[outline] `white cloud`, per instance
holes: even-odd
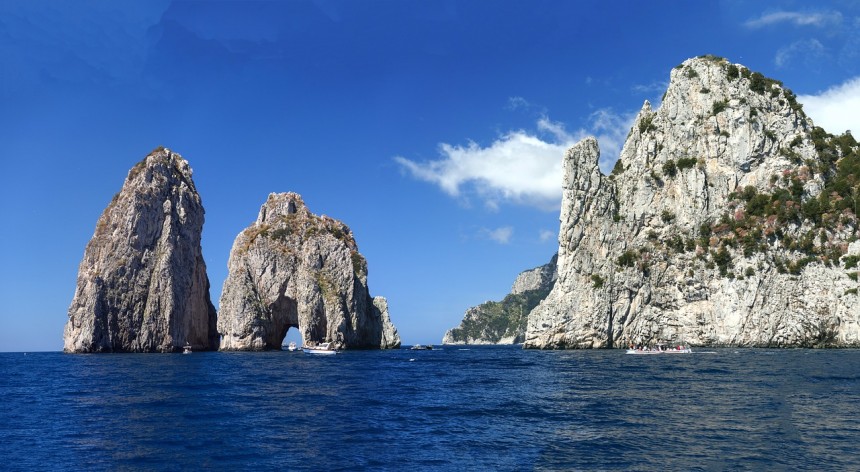
[[[830,12],[808,13],[780,11],[764,14],[758,18],[749,20],[744,25],[749,28],[758,28],[780,23],[791,23],[798,26],[815,26],[819,27],[841,23],[842,19],[842,15],[838,12]]]
[[[508,102],[506,109],[512,110],[521,109],[527,109],[531,107],[531,103],[522,97],[518,96],[509,97]]]
[[[500,199],[541,206],[560,199],[561,171],[561,158],[565,150],[575,142],[573,138],[555,136],[545,140],[537,135],[521,130],[508,132],[487,147],[482,147],[473,141],[464,146],[441,143],[439,148],[442,159],[418,164],[401,156],[394,159],[416,178],[437,184],[443,191],[452,196],[461,196],[461,187],[468,183],[473,184],[475,191],[490,204]],[[539,122],[539,128],[546,127]]]
[[[860,75],[843,83],[835,86],[816,95],[798,95],[798,101],[803,104],[803,108],[807,115],[812,118],[816,125],[820,126],[831,133],[840,134],[846,130],[852,130],[855,136],[860,135]]]
[[[597,137],[601,151],[601,155],[599,164],[601,169],[605,174],[609,173],[620,155],[621,150],[632,126],[638,111],[632,111],[618,114],[609,109],[602,109],[591,114],[591,133]],[[590,133],[584,133],[583,137]]]
[[[539,234],[539,238],[541,242],[545,242],[553,239],[557,236],[557,232],[549,230],[541,230]]]
[[[485,148],[472,141],[463,146],[444,143],[439,145],[440,159],[426,162],[416,162],[401,156],[395,157],[395,161],[415,178],[436,184],[446,193],[454,197],[460,197],[466,191],[476,193],[490,209],[497,209],[500,201],[529,205],[548,210],[558,209],[560,203],[562,174],[561,163],[565,151],[582,138],[593,134],[598,138],[601,148],[601,168],[607,173],[617,158],[636,113],[617,114],[608,109],[603,109],[591,114],[589,129],[580,129],[574,132],[568,132],[563,125],[544,117],[537,121],[535,131],[518,130],[507,132]]]
[[[783,67],[798,57],[806,63],[810,63],[819,58],[826,55],[826,50],[823,44],[819,41],[815,39],[797,41],[788,46],[781,48],[777,53],[774,60],[775,64],[779,67]]]
[[[497,228],[492,230],[484,228],[481,231],[482,236],[497,242],[501,244],[508,244],[513,234],[513,228],[508,226]]]
[[[667,89],[669,84],[668,81],[655,81],[648,84],[640,84],[634,85],[631,89],[634,93],[641,94],[661,94]]]

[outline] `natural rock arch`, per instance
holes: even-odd
[[[262,207],[256,222],[240,233],[235,240],[228,264],[229,273],[223,287],[217,328],[221,336],[220,350],[258,350],[279,349],[289,327],[297,327],[305,343],[331,342],[342,348],[394,348],[400,346],[400,339],[388,315],[387,303],[383,297],[371,298],[367,287],[367,262],[358,250],[350,229],[342,223],[329,217],[312,215],[298,194],[291,193],[270,195]]]

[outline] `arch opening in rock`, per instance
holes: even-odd
[[[284,343],[289,343],[286,338],[290,328],[296,328],[294,332],[300,332],[298,317],[297,301],[294,299],[281,294],[278,298],[270,307],[271,316],[269,329],[265,330],[272,335],[266,342],[265,349],[280,349]],[[297,341],[297,345],[300,345]]]
[[[371,298],[367,288],[367,262],[359,252],[352,233],[346,225],[332,218],[311,214],[297,194],[271,194],[262,208],[256,222],[241,232],[235,240],[228,264],[229,273],[223,287],[218,318],[218,331],[221,336],[220,350],[280,350],[290,328],[296,328],[305,344],[328,342],[345,349],[395,348],[400,346],[399,336],[388,315],[387,303],[383,297]]]
[[[291,343],[295,343],[295,346],[300,347],[304,345],[303,337],[298,325],[287,326],[289,327],[281,343],[282,350],[286,349]]]

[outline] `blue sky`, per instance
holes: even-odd
[[[388,297],[391,314],[405,344],[439,342],[445,330],[458,324],[466,307],[504,296],[518,272],[547,262],[556,250],[562,150],[584,135],[598,135],[603,153],[602,167],[611,168],[633,115],[647,98],[658,105],[672,67],[690,57],[710,52],[778,79],[795,91],[816,123],[835,133],[860,128],[860,6],[856,1],[806,2],[556,1],[320,1],[250,2],[0,1],[0,212],[0,351],[59,350],[79,263],[100,213],[120,187],[129,168],[160,144],[189,159],[206,211],[203,248],[216,307],[233,238],[253,220],[269,192],[300,192],[312,211],[341,219],[353,229],[361,251],[368,258],[370,293]]]

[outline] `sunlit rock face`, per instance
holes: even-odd
[[[218,323],[221,350],[256,350],[279,349],[288,329],[296,327],[307,345],[330,342],[341,348],[396,348],[400,346],[400,337],[390,319],[386,300],[381,297],[371,298],[367,285],[367,262],[359,252],[351,231],[346,225],[332,218],[312,214],[299,195],[292,193],[271,194],[261,208],[257,220],[236,237],[228,263],[229,275],[223,286]]]
[[[665,341],[696,345],[773,346],[860,346],[860,301],[857,294],[858,223],[845,183],[845,172],[856,165],[857,144],[844,137],[828,136],[806,116],[792,94],[780,84],[723,59],[710,56],[691,59],[675,68],[661,106],[655,112],[647,101],[639,112],[612,175],[604,175],[598,167],[598,142],[590,137],[577,144],[564,155],[563,196],[560,223],[557,281],[546,299],[529,314],[525,348],[596,348]]]
[[[75,294],[69,310],[69,319],[64,330],[64,352],[176,352],[188,344],[196,350],[217,349],[216,312],[210,301],[208,280],[200,244],[205,212],[193,181],[191,167],[180,155],[160,147],[131,169],[122,188],[102,214],[80,264]]]

